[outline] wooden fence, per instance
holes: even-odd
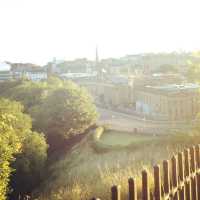
[[[141,197],[140,199],[145,200],[200,200],[200,145],[197,145],[185,150],[172,157],[171,160],[164,160],[162,164],[162,168],[158,165],[154,166],[153,170],[154,174],[154,178],[153,193],[150,189],[148,174],[149,173],[145,170],[142,171],[142,186]],[[128,200],[135,200],[139,199],[137,195],[137,186],[136,179],[132,178],[129,178],[128,183]],[[111,200],[121,200],[120,186],[116,185],[111,188]],[[101,200],[96,198],[91,199],[94,200]]]

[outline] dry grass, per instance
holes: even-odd
[[[173,153],[183,149],[185,145],[188,145],[188,137],[180,139],[178,136],[177,142],[174,138],[174,143],[163,142],[159,145],[149,140],[149,144],[142,149],[135,150],[127,149],[117,151],[113,151],[101,154],[96,154],[91,146],[89,141],[85,142],[78,147],[74,149],[74,151],[64,159],[60,161],[51,168],[51,176],[45,184],[45,188],[39,200],[85,200],[95,196],[105,200],[110,200],[110,189],[113,184],[121,185],[122,199],[127,199],[127,186],[128,178],[133,177],[138,180],[138,188],[140,191],[141,185],[141,173],[142,169],[147,168],[151,174],[152,166],[158,163],[164,159],[167,159],[171,157]],[[196,139],[195,135],[189,143],[195,139],[197,143],[200,138]],[[184,145],[183,140],[187,142]]]

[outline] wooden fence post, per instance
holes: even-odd
[[[161,166],[157,165],[155,166],[154,167],[154,192],[155,200],[161,200],[161,178],[160,171],[160,167]]]
[[[137,188],[136,179],[131,178],[130,177],[128,181],[129,189],[129,194],[128,199],[131,200],[137,200]]]
[[[191,177],[191,188],[192,196],[192,200],[197,200],[197,188],[196,173],[195,175],[196,171],[196,161],[195,152],[195,148],[194,146],[190,148],[190,155],[191,161],[190,159],[191,165],[191,173],[195,176]]]
[[[200,169],[200,145],[196,145],[195,147],[196,157],[196,166],[197,170]]]
[[[179,152],[178,155],[178,173],[180,181],[184,181],[184,169],[183,156],[183,152]]]
[[[196,145],[195,149],[196,155],[196,168],[197,172],[196,176],[197,180],[196,178],[197,182],[197,196],[198,198],[196,199],[200,200],[200,171],[199,173],[200,167],[200,145]]]
[[[183,185],[182,186],[182,187],[179,192],[179,198],[180,200],[184,200],[186,199],[185,196],[185,191],[184,176],[184,166],[183,159],[184,155],[183,157],[183,152],[179,152],[178,155],[178,170],[179,184]]]
[[[177,160],[175,155],[174,155],[171,160],[171,162],[172,166],[171,164],[172,170],[172,188],[178,188],[178,180],[177,165]],[[178,191],[174,194],[174,198],[172,199],[177,200],[178,200],[178,192],[180,191]]]
[[[113,187],[112,185],[111,192],[111,199],[114,200],[120,200],[121,199],[121,195],[120,191],[121,187],[118,185],[114,185]]]
[[[194,146],[190,148],[190,155],[191,161],[190,159],[191,163],[190,161],[191,165],[191,172],[195,172],[196,168],[196,164],[195,151],[195,147]]]
[[[189,179],[188,180],[185,184],[185,194],[186,200],[192,200],[191,197],[191,182],[189,178],[190,174],[190,165],[189,150],[187,149],[184,150],[185,164],[185,179]]]
[[[150,200],[150,191],[149,187],[148,172],[145,170],[143,170],[142,173],[142,200]]]
[[[169,194],[170,190],[170,182],[169,167],[169,161],[168,160],[164,160],[163,163],[163,178],[164,188],[164,192],[166,195]]]
[[[154,192],[150,191],[149,181],[147,169],[142,171],[142,200],[160,200],[164,199],[169,200],[200,200],[200,145],[196,145],[184,150],[184,152],[179,152],[177,157],[174,155],[171,160],[171,172],[169,166],[169,161],[164,159],[163,164],[163,184],[162,186],[161,173],[160,166],[158,165],[154,166]],[[137,189],[136,180],[133,178],[129,178],[128,181],[129,191],[128,196],[128,200],[137,200]],[[111,200],[121,200],[121,187],[117,185],[113,185],[111,189]],[[98,198],[94,197],[89,200],[101,200]]]

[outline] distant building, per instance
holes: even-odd
[[[28,79],[33,81],[37,81],[46,80],[47,78],[47,72],[41,69],[37,70],[31,71],[26,71],[24,74],[24,76]]]
[[[88,80],[92,80],[96,78],[97,74],[98,73],[95,72],[91,73],[63,73],[59,75],[60,78],[64,80],[72,80],[76,82]]]
[[[133,88],[127,84],[123,84],[119,83],[118,84],[108,83],[88,82],[83,82],[80,84],[88,89],[88,90],[95,99],[97,103],[103,104],[105,107],[105,105],[117,107],[124,106],[129,106],[134,104],[134,99]]]
[[[188,84],[175,85],[177,84],[172,84],[161,86],[146,86],[141,88],[136,91],[136,111],[147,116],[157,117],[157,119],[172,120],[182,120],[191,119],[195,118],[197,114],[200,110],[200,99],[199,90],[200,86],[196,84],[186,83]]]
[[[127,76],[119,75],[111,75],[107,76],[107,82],[118,85],[122,84],[125,85],[129,85],[129,81],[130,82],[128,77]]]
[[[27,63],[15,63],[13,64],[12,65],[12,69],[13,77],[16,79],[26,78],[33,81],[38,81],[47,79],[47,73],[45,68],[31,64]]]
[[[2,81],[9,80],[13,78],[13,74],[11,70],[11,65],[4,62],[0,63],[0,81]]]
[[[61,72],[61,70],[58,66],[59,64],[64,63],[64,60],[58,60],[55,58],[54,57],[52,64],[52,69],[51,69],[53,74],[60,74]]]
[[[130,76],[131,81],[132,80],[134,87],[145,87],[146,85],[150,85],[154,86],[159,85],[176,84],[181,84],[185,82],[186,82],[186,80],[183,76],[179,74],[167,73],[166,74],[160,73],[153,73],[155,74],[147,75],[140,75]]]

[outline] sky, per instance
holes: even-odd
[[[54,58],[70,60],[77,58],[82,58],[95,59],[95,50],[97,44],[100,58],[115,57],[121,57],[128,54],[134,54],[146,52],[190,51],[200,49],[200,11],[199,13],[200,4],[200,0],[0,0],[0,61],[23,62],[30,62],[38,64],[44,64]]]

